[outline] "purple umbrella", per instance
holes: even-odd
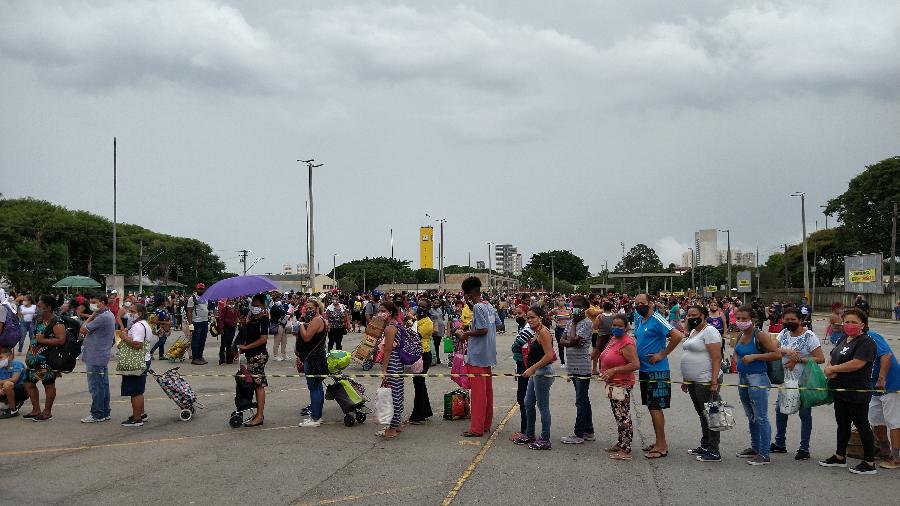
[[[199,299],[205,301],[212,300],[227,299],[256,294],[266,292],[277,289],[277,285],[269,279],[263,276],[255,275],[245,275],[224,279],[214,284],[205,290],[204,294]]]

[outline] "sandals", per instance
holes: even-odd
[[[617,453],[621,451],[621,448],[616,445],[605,449],[604,450],[605,452],[610,453]]]
[[[243,427],[249,427],[247,428],[262,426],[264,423],[264,418],[262,418],[258,423],[252,424],[248,421],[243,424]]]
[[[610,459],[615,460],[624,461],[628,461],[632,460],[632,456],[629,454],[617,452],[616,453],[610,454],[609,457]]]
[[[648,452],[653,451],[655,447],[655,442],[654,444],[648,445],[642,448],[643,453],[644,452]]]
[[[650,459],[651,460],[656,459],[663,458],[668,456],[668,450],[664,451],[664,452],[657,450],[652,450],[648,453],[644,455],[646,459]]]
[[[478,438],[483,437],[483,434],[479,434],[468,431],[466,431],[461,434],[461,437],[470,438]]]
[[[388,429],[383,429],[381,430],[376,432],[375,435],[386,439],[391,439],[396,438],[396,434],[392,435],[391,434],[387,434],[386,431]]]

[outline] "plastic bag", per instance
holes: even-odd
[[[804,409],[822,405],[833,403],[832,394],[828,387],[827,379],[819,365],[813,362],[807,362],[804,366],[803,374],[800,379],[800,386],[804,389],[800,391],[801,405]]]
[[[465,363],[465,355],[458,353],[454,353],[451,358],[451,374],[464,374],[468,373],[468,369]],[[465,389],[471,389],[471,381],[469,376],[453,376],[452,379],[456,384]]]
[[[778,404],[781,413],[787,415],[794,414],[800,411],[800,399],[799,382],[794,372],[790,370],[785,370],[785,382],[779,386],[778,397]]]
[[[733,408],[724,401],[716,394],[716,399],[704,404],[704,411],[708,424],[710,430],[718,432],[729,430],[735,426],[735,421]]]
[[[392,396],[391,389],[386,387],[379,387],[377,391],[376,404],[375,409],[378,422],[383,425],[389,425],[394,415]]]
[[[424,364],[423,359],[421,356],[415,363],[408,365],[404,366],[404,372],[406,373],[421,374],[424,370]]]

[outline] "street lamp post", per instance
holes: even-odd
[[[828,230],[828,221],[829,215],[825,209],[827,209],[827,205],[820,205],[819,207],[823,209],[823,213],[825,217],[825,230]]]
[[[696,289],[695,280],[695,271],[696,267],[695,256],[695,252],[693,248],[688,248],[691,253],[691,289],[694,290]]]
[[[488,259],[489,273],[488,280],[489,290],[492,286],[492,267],[491,250],[492,242],[487,242],[488,252]]]
[[[807,235],[805,217],[805,192],[796,192],[790,195],[794,197],[800,196],[801,200],[801,214],[803,241],[802,245],[803,259],[803,267],[804,295],[808,302],[810,299],[810,284],[809,273],[808,256]]]
[[[338,275],[336,269],[336,258],[339,254],[335,253],[333,255],[333,272],[335,284],[335,288],[339,288]]]
[[[308,266],[310,285],[310,293],[315,293],[315,281],[316,273],[315,253],[314,230],[314,216],[313,193],[313,168],[321,167],[325,163],[314,164],[315,159],[297,160],[297,162],[306,164],[308,168],[308,195],[309,227],[308,250]]]
[[[551,293],[555,295],[555,261],[554,256],[551,255]]]
[[[719,230],[719,232],[723,232],[727,234],[727,277],[728,277],[726,285],[727,289],[727,297],[731,297],[732,280],[731,271],[732,261],[732,257],[730,243],[730,229],[726,229],[724,230]]]

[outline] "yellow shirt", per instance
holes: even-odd
[[[434,327],[432,319],[427,317],[421,319],[416,322],[416,329],[421,339],[423,353],[427,353],[431,351],[431,345]]]
[[[586,315],[591,321],[591,322],[595,324],[598,318],[602,312],[602,308],[598,306],[591,305],[586,311]]]
[[[471,328],[472,320],[473,322],[474,315],[473,311],[469,308],[468,304],[464,305],[460,315],[461,321],[464,328]]]

